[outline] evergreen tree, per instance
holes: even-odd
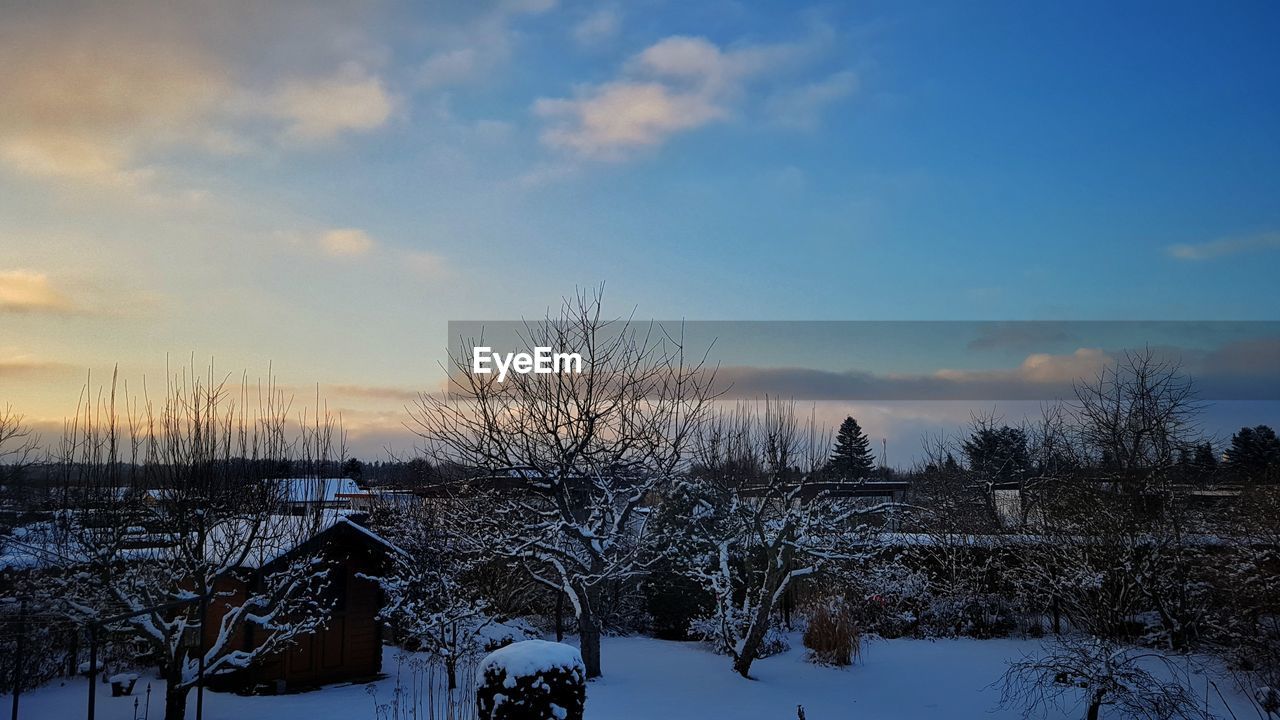
[[[1210,442],[1205,442],[1196,448],[1194,459],[1194,463],[1198,471],[1203,474],[1210,474],[1217,471],[1218,461]]]
[[[1242,479],[1254,480],[1273,479],[1280,475],[1280,440],[1273,429],[1265,425],[1261,425],[1251,428],[1246,426],[1233,435],[1230,448],[1226,450],[1226,461],[1232,472]]]
[[[834,449],[828,467],[837,476],[844,479],[858,479],[870,476],[875,464],[868,438],[856,420],[850,416],[843,421],[837,433]]]
[[[959,464],[952,452],[948,451],[943,466],[945,471],[952,474],[958,473],[960,469]]]
[[[355,481],[359,484],[363,479],[365,465],[359,460],[353,457],[348,459],[342,466],[342,475]]]
[[[1022,429],[1006,426],[978,428],[963,444],[962,448],[969,464],[970,469],[991,481],[1004,482],[1020,480],[1027,476],[1031,465],[1026,434]]]

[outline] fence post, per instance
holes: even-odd
[[[18,620],[16,624],[17,636],[16,634],[13,674],[12,712],[11,716],[12,720],[18,720],[19,700],[22,684],[22,669],[24,661],[27,602],[25,598],[20,603]]]
[[[90,624],[90,653],[89,688],[88,697],[87,720],[94,720],[96,707],[97,662],[98,640],[98,624],[95,622]]]

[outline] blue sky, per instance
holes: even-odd
[[[1280,246],[1280,8],[1271,3],[832,3],[638,2],[597,4],[515,0],[502,3],[230,3],[163,6],[58,2],[0,7],[0,397],[48,423],[72,409],[86,370],[162,373],[165,356],[215,358],[221,367],[262,372],[270,362],[286,382],[336,388],[331,401],[370,432],[398,425],[396,395],[437,383],[448,319],[536,317],[576,287],[606,283],[609,306],[646,317],[706,319],[1276,319]]]

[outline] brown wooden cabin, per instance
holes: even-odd
[[[333,609],[325,627],[297,640],[285,650],[260,659],[248,668],[210,679],[210,686],[238,692],[287,692],[331,683],[367,680],[381,674],[383,631],[377,616],[382,607],[382,592],[378,584],[360,574],[379,575],[386,568],[390,553],[399,552],[394,546],[350,519],[341,518],[281,557],[266,563],[258,572],[264,572],[298,554],[318,551],[330,565],[327,592],[332,593]],[[212,606],[206,627],[206,642],[214,641],[221,613]],[[254,628],[246,623],[240,639],[246,649],[254,647]]]

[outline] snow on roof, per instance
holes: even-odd
[[[510,644],[487,655],[480,663],[477,674],[481,681],[486,670],[492,667],[503,669],[508,678],[533,676],[556,669],[585,672],[579,649],[566,644],[541,640],[527,640]]]
[[[340,525],[345,525],[393,552],[404,554],[403,550],[353,520],[343,511],[328,510],[305,516],[273,515],[258,521],[232,520],[209,527],[205,537],[204,550],[206,559],[214,565],[259,568],[289,553],[307,541]],[[88,562],[89,550],[81,546],[75,533],[60,532],[48,521],[15,528],[11,537],[0,537],[0,568],[21,569]],[[137,537],[137,546],[119,549],[116,559],[137,561],[164,559],[179,551],[172,537],[163,532]],[[245,553],[245,538],[251,536],[253,540]]]
[[[339,495],[362,494],[363,492],[354,480],[347,478],[290,478],[280,480],[284,497],[288,502],[297,504],[306,503],[334,503],[340,501]]]

